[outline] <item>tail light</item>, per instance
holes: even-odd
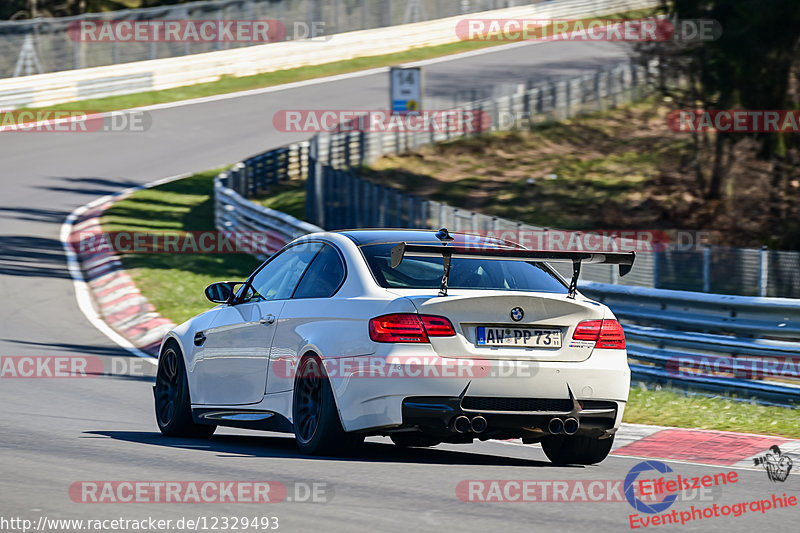
[[[412,313],[395,313],[374,318],[369,321],[369,331],[370,337],[374,342],[395,343],[429,343],[429,337],[440,337],[455,336],[455,331],[450,321],[444,317],[428,315],[420,315]]]
[[[455,331],[450,321],[445,317],[429,315],[420,315],[423,325],[429,337],[447,337],[455,335]]]
[[[624,332],[622,327],[617,320],[611,319],[603,320],[591,320],[580,322],[576,327],[572,337],[575,340],[584,340],[596,342],[595,348],[608,349],[625,349],[626,347]]]
[[[602,320],[589,320],[580,322],[576,327],[572,337],[574,340],[597,341],[601,330]]]

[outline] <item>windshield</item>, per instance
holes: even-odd
[[[567,288],[546,264],[537,262],[511,261],[463,258],[457,257],[452,259],[448,287],[458,289],[479,289],[563,293],[567,293]],[[361,247],[368,264],[379,285],[388,288],[439,289],[444,271],[442,258],[416,257],[406,257],[397,268],[392,268],[390,261],[390,250],[396,243],[367,245]]]

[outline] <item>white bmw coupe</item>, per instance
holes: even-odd
[[[556,464],[595,464],[608,455],[628,397],[630,378],[623,329],[608,308],[581,295],[576,286],[582,263],[618,263],[621,276],[632,269],[633,253],[595,253],[529,250],[507,242],[435,230],[357,230],[311,234],[293,241],[269,258],[244,282],[216,282],[206,289],[207,298],[219,305],[174,328],[163,340],[154,390],[156,419],[163,435],[207,438],[218,425],[294,433],[300,451],[311,454],[353,453],[368,435],[386,435],[400,446],[432,446],[442,443],[469,443],[474,440],[521,438],[524,443],[540,442],[548,458]],[[566,281],[547,263],[572,263],[574,276]]]

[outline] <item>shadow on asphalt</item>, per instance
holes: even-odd
[[[113,179],[98,177],[66,177],[50,176],[49,178],[58,184],[52,185],[41,185],[36,188],[52,191],[83,194],[95,197],[99,197],[117,193],[124,189],[140,185],[137,183],[123,178]]]
[[[260,457],[291,458],[307,460],[346,461],[354,462],[399,463],[508,466],[547,467],[553,466],[550,462],[466,452],[453,451],[434,448],[418,448],[402,449],[392,444],[384,443],[366,442],[356,455],[341,457],[319,456],[309,456],[299,453],[293,437],[289,436],[229,435],[216,435],[209,439],[180,439],[166,437],[156,432],[106,431],[84,431],[85,438],[105,437],[123,441],[155,446],[217,452],[219,457]]]
[[[28,346],[36,346],[44,348],[46,353],[48,348],[51,351],[55,349],[73,353],[76,355],[91,355],[115,357],[135,357],[123,348],[109,343],[107,346],[101,346],[85,344],[44,342],[39,342],[27,339],[20,339],[2,338],[1,341]]]
[[[141,382],[154,383],[157,370],[156,364],[133,355],[123,348],[114,346],[101,346],[85,344],[42,342],[38,342],[25,339],[0,338],[0,343],[7,343],[22,346],[25,353],[18,354],[33,357],[44,357],[63,356],[70,357],[89,356],[100,357],[102,364],[102,369],[92,364],[84,372],[89,376]],[[31,347],[39,347],[41,351],[37,354],[31,354]]]
[[[2,253],[0,257],[0,274],[10,276],[42,277],[53,278],[70,279],[61,242],[54,238],[45,238],[15,235],[2,235],[0,239],[0,249]]]

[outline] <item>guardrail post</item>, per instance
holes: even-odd
[[[403,194],[399,193],[396,196],[396,227],[400,228],[404,227],[403,222]]]
[[[372,188],[370,183],[364,180],[359,180],[361,185],[362,194],[361,203],[362,201],[360,227],[365,228],[370,227],[371,197]]]
[[[568,117],[568,100],[569,96],[568,92],[569,84],[565,81],[560,81],[555,84],[554,120],[563,120]]]
[[[354,179],[352,173],[345,171],[339,171],[344,180],[345,195],[343,204],[346,211],[346,219],[345,227],[351,228],[355,227],[355,220],[354,206],[357,202],[355,195]]]
[[[370,184],[370,202],[369,219],[368,223],[369,227],[380,227],[378,222],[380,207],[380,186],[374,183]]]
[[[762,246],[760,250],[759,259],[759,296],[763,297],[767,296],[768,288],[768,277],[769,261],[768,250],[766,246]]]
[[[707,244],[703,250],[703,292],[709,293],[710,291],[710,248]]]
[[[389,206],[390,192],[389,188],[385,187],[381,187],[380,193],[382,200],[380,203],[379,227],[386,227],[388,223],[388,212]]]
[[[344,204],[344,185],[340,172],[325,164],[325,168],[328,170],[331,183],[331,207],[330,205],[333,228],[338,229],[343,228],[345,224],[343,204]]]
[[[653,251],[653,265],[652,276],[653,274],[652,284],[653,288],[658,288],[659,284],[659,273],[660,275],[659,266],[659,261],[660,257],[663,252],[659,251]]]
[[[359,179],[353,173],[354,183],[354,197],[355,203],[353,207],[356,227],[363,227],[365,203],[367,199],[365,195],[364,181]]]

